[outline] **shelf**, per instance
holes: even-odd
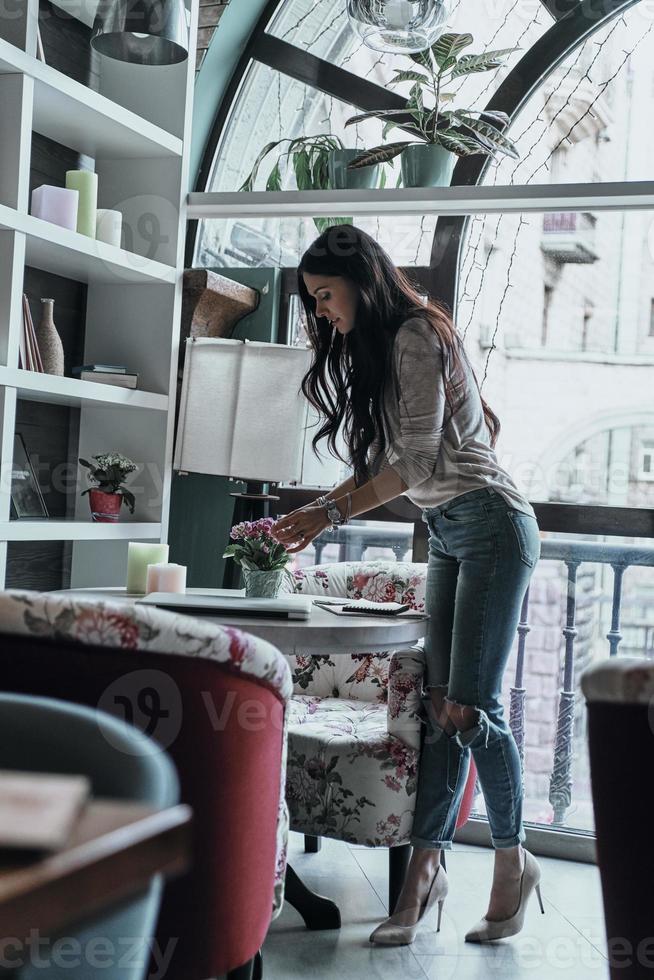
[[[34,58],[5,41],[0,40],[0,74],[21,73],[34,79],[33,129],[38,133],[90,156],[111,159],[167,157],[182,157],[182,141],[164,130]]]
[[[54,376],[21,369],[14,369],[0,366],[0,386],[17,388],[17,397],[25,400],[79,407],[86,403],[106,404],[114,407],[139,408],[167,412],[169,401],[167,396],[123,387],[65,377]]]
[[[0,227],[23,233],[27,236],[26,251],[26,265],[82,282],[135,283],[175,283],[177,276],[174,268],[122,249],[96,240],[32,216],[23,214],[0,204]]]
[[[18,520],[0,523],[0,541],[79,541],[159,539],[161,534],[161,524],[124,521],[116,524],[104,523],[94,523],[89,519],[88,521],[42,520],[38,521]]]
[[[654,182],[649,181],[568,184],[465,186],[360,190],[334,190],[263,192],[223,192],[189,193],[187,220],[268,217],[360,216],[370,214],[376,216],[421,215],[455,215],[557,211],[582,211],[654,209]]]

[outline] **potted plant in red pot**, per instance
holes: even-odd
[[[94,463],[80,458],[79,463],[88,468],[88,479],[98,485],[84,490],[81,495],[89,494],[92,519],[95,522],[109,523],[118,521],[122,502],[128,507],[130,513],[134,514],[135,499],[131,491],[122,485],[128,474],[136,471],[137,466],[133,461],[117,452],[93,455]]]

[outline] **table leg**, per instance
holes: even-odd
[[[318,930],[337,929],[341,927],[341,917],[339,908],[332,900],[311,891],[300,878],[291,866],[287,865],[285,881],[285,898],[300,914],[309,930]]]

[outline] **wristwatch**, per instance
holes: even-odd
[[[326,509],[326,513],[331,525],[330,530],[332,530],[336,527],[344,525],[348,522],[348,517],[342,515],[335,501],[327,498],[325,496],[321,496],[314,502]]]
[[[341,513],[335,501],[331,500],[327,500],[325,506],[327,516],[331,523],[332,527],[340,526],[346,523],[346,520]]]

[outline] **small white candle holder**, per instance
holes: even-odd
[[[173,563],[148,564],[146,580],[146,594],[157,592],[185,594],[186,590],[186,584],[187,570],[186,566]]]
[[[108,209],[98,209],[96,219],[96,240],[119,247],[121,246],[122,225],[123,217],[120,211]]]
[[[31,212],[33,216],[76,232],[77,225],[79,194],[77,190],[49,185],[42,185],[32,190],[31,201]]]

